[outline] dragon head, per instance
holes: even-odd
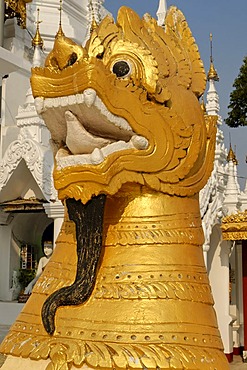
[[[210,173],[213,161],[215,124],[213,119],[206,121],[198,100],[204,91],[206,80],[202,62],[194,39],[183,15],[177,8],[171,7],[168,11],[164,27],[159,27],[154,19],[147,15],[142,19],[132,10],[123,6],[119,11],[116,25],[109,15],[98,25],[94,24],[91,31],[91,36],[84,48],[66,37],[60,28],[56,36],[53,50],[48,56],[44,68],[38,67],[33,69],[31,80],[37,111],[44,119],[51,133],[55,158],[54,180],[60,199],[70,198],[81,199],[84,204],[96,194],[115,194],[124,183],[134,182],[171,195],[186,196],[195,194],[204,186]]]

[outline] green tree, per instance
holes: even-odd
[[[243,61],[238,77],[235,80],[233,85],[234,89],[230,95],[230,103],[228,107],[229,110],[227,119],[225,121],[228,126],[233,127],[243,126],[247,125],[247,55]]]

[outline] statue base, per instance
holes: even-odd
[[[118,369],[134,368],[139,369],[222,370],[229,369],[218,330],[208,278],[204,263],[202,248],[203,236],[197,196],[186,198],[171,197],[134,184],[126,185],[114,196],[107,198],[104,219],[104,248],[96,283],[92,294],[86,303],[75,306],[65,306],[58,309],[55,319],[55,331],[53,335],[48,335],[43,326],[40,313],[45,299],[60,288],[73,284],[76,268],[76,245],[75,225],[66,216],[54,253],[44,272],[36,284],[32,294],[1,346],[0,351],[9,356],[1,370],[39,370]]]

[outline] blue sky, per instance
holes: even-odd
[[[237,76],[244,57],[247,55],[247,0],[237,0],[233,1],[227,0],[167,0],[167,6],[175,5],[183,12],[197,42],[206,71],[209,69],[210,50],[209,35],[211,31],[213,35],[213,51],[214,63],[219,75],[220,79],[216,86],[219,94],[222,119],[226,118],[227,114],[230,94],[234,80]],[[229,130],[231,133],[231,140],[233,147],[236,145],[237,156],[240,163],[238,170],[240,177],[247,177],[247,166],[245,163],[245,156],[247,153],[247,128],[228,129],[224,124],[223,126],[226,146],[229,147]],[[159,0],[105,0],[104,5],[113,15],[116,19],[117,10],[123,5],[129,6],[133,9],[141,16],[146,13],[148,13],[155,17],[158,8]]]

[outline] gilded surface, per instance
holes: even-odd
[[[246,240],[247,238],[247,212],[246,210],[243,212],[239,212],[236,214],[230,215],[223,218],[221,227],[222,231],[223,239],[228,240]]]
[[[205,76],[197,47],[182,13],[172,6],[167,15],[165,33],[149,15],[142,20],[130,9],[122,7],[116,24],[108,17],[94,30],[85,48],[76,45],[61,33],[57,35],[54,49],[46,61],[46,68],[33,70],[32,84],[37,106],[51,132],[56,160],[54,179],[61,199],[72,198],[81,199],[84,204],[95,194],[107,194],[104,219],[103,252],[94,290],[86,303],[73,307],[67,306],[58,308],[54,335],[48,335],[42,324],[41,309],[44,302],[54,291],[73,283],[77,264],[75,226],[66,216],[53,256],[35,287],[31,296],[1,347],[3,353],[24,358],[32,359],[34,366],[37,361],[46,361],[44,370],[70,370],[84,367],[111,369],[140,369],[225,370],[229,368],[223,351],[202,251],[203,235],[199,210],[198,193],[209,177],[213,162],[216,118],[204,117],[198,98],[204,90]],[[78,128],[78,135],[70,135],[73,127]],[[118,140],[112,143],[114,133]]]
[[[86,304],[78,307],[65,307],[59,309],[56,319],[56,333],[49,337],[44,330],[40,316],[40,308],[45,299],[54,291],[73,282],[76,266],[76,245],[73,222],[66,220],[60,233],[52,260],[35,287],[32,295],[4,343],[1,349],[6,353],[38,360],[50,358],[52,364],[46,370],[59,369],[60,362],[67,366],[81,366],[109,368],[154,368],[159,367],[165,369],[227,369],[227,364],[223,352],[214,312],[212,308],[213,302],[200,246],[203,239],[198,212],[197,198],[179,198],[175,200],[165,195],[132,186],[124,188],[116,197],[109,198],[106,209],[104,243],[105,249],[94,292]],[[178,234],[176,240],[167,235],[166,241],[160,242],[158,230],[163,230],[165,235],[166,227],[173,231],[172,235]],[[176,214],[164,213],[164,209],[175,201]],[[120,240],[118,230],[125,232],[129,229],[137,231]],[[177,229],[178,224],[184,231],[185,235],[184,244],[180,233]],[[115,201],[124,207],[124,213],[119,207],[115,207]],[[143,242],[143,234],[151,241],[147,244]],[[187,229],[192,237],[186,239]],[[186,214],[189,207],[191,215]]]
[[[94,90],[110,112],[125,119],[129,124],[134,132],[148,140],[148,146],[140,151],[136,148],[114,152],[98,164],[73,165],[69,165],[61,170],[58,165],[54,172],[54,180],[61,199],[71,196],[86,202],[93,196],[100,193],[115,194],[125,182],[136,182],[166,193],[184,196],[195,194],[205,185],[212,167],[212,161],[214,154],[214,146],[215,124],[206,127],[203,115],[197,100],[204,90],[206,79],[197,47],[182,13],[172,6],[166,18],[166,31],[156,25],[156,21],[148,16],[141,20],[132,10],[122,7],[119,12],[117,24],[107,16],[93,33],[85,48],[75,44],[62,35],[57,35],[54,48],[46,62],[46,68],[37,68],[33,70],[32,83],[34,96],[47,99],[56,98],[56,105],[61,104],[64,95],[71,96],[71,101],[80,99],[80,93],[89,88]],[[62,116],[57,125],[53,122],[50,128],[54,142],[62,154],[62,148],[67,151],[66,142],[66,124]],[[119,61],[125,61],[130,65],[131,73],[125,78],[119,78],[112,73],[112,67]],[[70,109],[75,116],[80,115],[80,111],[71,102]],[[48,112],[44,111],[43,116],[46,121]]]

